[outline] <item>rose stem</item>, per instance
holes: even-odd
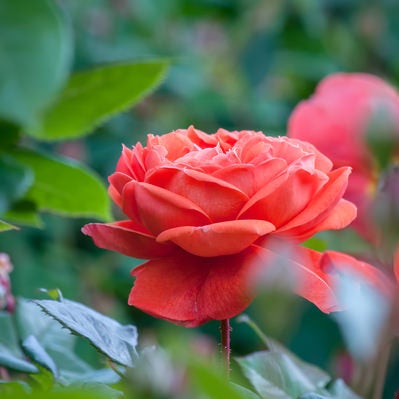
[[[224,319],[226,320],[221,320],[220,326],[221,338],[221,348],[222,354],[224,361],[225,364],[227,377],[229,377],[230,371],[230,354],[231,350],[230,345],[230,331],[231,333],[230,320],[228,319]]]
[[[379,356],[376,366],[376,376],[372,399],[381,399],[383,391],[386,374],[388,365],[389,359],[392,343],[392,340],[384,345]]]

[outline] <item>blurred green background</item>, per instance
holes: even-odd
[[[129,147],[145,137],[147,133],[160,134],[192,125],[211,134],[221,127],[232,130],[261,130],[268,134],[284,134],[288,116],[297,103],[311,94],[317,82],[327,74],[338,71],[361,71],[377,74],[398,87],[399,83],[399,2],[395,0],[175,0],[162,1],[141,0],[65,0],[60,2],[73,27],[75,47],[73,70],[78,70],[106,62],[165,57],[173,61],[163,85],[131,110],[113,118],[85,139],[54,144],[40,144],[48,151],[78,159],[88,165],[100,175],[104,182],[113,171],[123,143]],[[0,234],[0,251],[9,253],[15,268],[11,276],[14,294],[27,297],[39,297],[37,288],[60,288],[65,297],[81,301],[124,322],[136,324],[143,337],[160,340],[164,334],[183,329],[155,319],[127,306],[127,298],[132,282],[129,272],[139,261],[96,248],[89,239],[80,233],[81,226],[91,220],[46,216],[44,229],[25,228]],[[260,295],[247,311],[264,331],[287,345],[301,357],[338,374],[344,349],[340,333],[334,321],[300,298],[281,294],[277,290]],[[244,354],[263,347],[261,342],[247,326],[233,322],[232,348],[234,354]],[[218,337],[218,323],[210,323],[197,330],[186,330],[186,334],[206,333],[216,341]],[[394,377],[399,366],[392,364],[386,395],[389,399],[398,387]],[[350,250],[353,244],[345,238],[346,250]],[[333,244],[341,240],[327,235]],[[121,216],[115,208],[115,219]]]

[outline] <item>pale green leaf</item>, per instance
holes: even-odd
[[[104,220],[110,220],[110,201],[106,190],[99,178],[81,164],[71,160],[56,158],[29,150],[21,150],[23,149],[12,152],[14,157],[32,169],[35,175],[35,180],[33,185],[26,195],[26,199],[33,201],[40,211],[46,211],[72,217],[95,217]]]
[[[77,137],[89,132],[113,115],[129,108],[150,92],[162,81],[169,63],[165,61],[148,61],[146,62],[135,62],[107,65],[84,71],[74,73],[60,96],[44,115],[41,126],[28,132],[37,138],[47,140],[57,140]]]
[[[0,314],[0,366],[1,366],[22,372],[34,373],[39,371],[33,364],[26,361],[22,352],[19,346],[18,339],[19,339],[10,313],[2,311]]]
[[[36,123],[39,115],[62,87],[67,77],[72,51],[72,41],[71,32],[66,20],[53,1],[47,0],[1,0],[0,7],[0,116],[7,120],[12,121],[25,127],[32,126]]]
[[[0,220],[0,232],[2,232],[12,230],[18,229],[17,227],[2,220]]]
[[[47,314],[51,316],[75,334],[87,338],[94,347],[114,361],[119,364],[132,367],[137,357],[136,349],[137,341],[137,332],[136,327],[129,325],[123,326],[116,321],[95,311],[94,310],[74,301],[63,299],[62,301],[44,300],[35,300],[34,302],[42,308]]]
[[[299,363],[296,357],[290,356],[288,351],[285,350],[281,351],[273,350],[269,351],[257,352],[237,359],[244,373],[262,398],[273,399],[285,399],[296,398],[306,393],[313,392],[318,393],[325,385],[327,381],[325,377],[324,373],[315,372],[314,366],[304,367],[304,362]]]

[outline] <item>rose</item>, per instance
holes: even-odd
[[[152,315],[188,326],[196,326],[212,319],[222,320],[235,316],[247,307],[255,295],[249,281],[273,263],[284,264],[295,273],[295,291],[326,312],[339,308],[328,282],[328,276],[320,267],[321,254],[296,245],[321,230],[343,228],[355,218],[356,210],[353,204],[341,198],[346,188],[350,169],[343,167],[333,170],[331,161],[309,144],[285,137],[273,138],[254,131],[231,132],[221,129],[215,134],[209,135],[191,127],[161,136],[148,135],[146,147],[138,143],[131,149],[124,147],[115,172],[109,178],[109,194],[129,219],[108,224],[94,223],[84,226],[83,232],[92,237],[96,245],[133,257],[148,259],[148,262],[134,269],[132,273],[136,280],[129,297],[129,303]],[[298,248],[288,257],[277,248]]]
[[[358,208],[358,216],[353,225],[363,236],[373,241],[376,237],[376,230],[371,217],[372,213],[371,209],[379,172],[379,166],[377,162],[378,151],[373,153],[370,149],[369,144],[373,144],[389,146],[392,152],[399,152],[399,96],[395,90],[381,79],[372,75],[357,73],[350,74],[338,73],[328,76],[322,80],[317,87],[314,95],[309,99],[301,102],[293,111],[288,122],[288,136],[294,138],[308,141],[332,160],[335,167],[346,165],[351,166],[353,171],[349,179],[348,188],[344,197],[356,204]]]

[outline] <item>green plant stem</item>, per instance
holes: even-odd
[[[224,319],[226,320],[221,320],[220,326],[221,338],[221,350],[225,365],[227,377],[229,377],[230,373],[230,356],[231,352],[230,341],[230,331],[231,333],[230,320],[228,319]]]
[[[382,350],[378,357],[376,364],[375,370],[376,374],[373,392],[372,399],[381,399],[383,392],[385,379],[390,355],[392,344],[392,340],[389,340],[382,348]]]

